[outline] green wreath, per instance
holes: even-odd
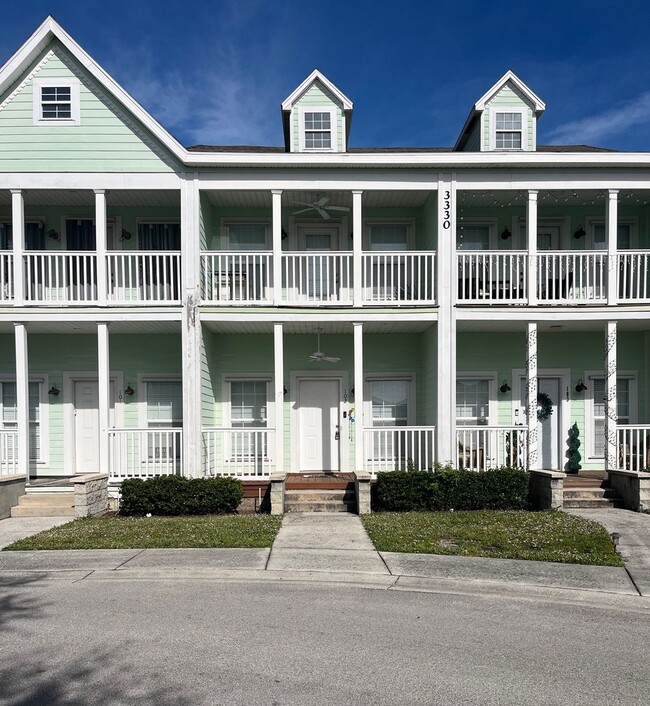
[[[539,393],[537,397],[537,417],[538,421],[544,421],[548,419],[551,415],[553,411],[553,402],[547,394],[543,393]]]

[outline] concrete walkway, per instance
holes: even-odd
[[[0,550],[19,539],[31,536],[52,528],[69,522],[75,518],[67,517],[34,517],[30,518],[7,518],[0,521]]]
[[[476,593],[493,596],[526,594],[533,598],[554,597],[560,600],[616,600],[637,601],[650,614],[650,588],[647,574],[637,576],[629,569],[528,561],[396,553],[382,553],[375,551],[358,516],[344,513],[286,514],[272,549],[185,549],[81,550],[0,552],[0,583],[59,579],[72,581],[141,580],[184,580],[201,579],[338,583],[378,589],[435,592]],[[644,527],[647,519],[630,512],[620,518],[619,529],[624,519]],[[63,522],[66,518],[43,518],[40,529]],[[5,520],[0,522],[0,541],[8,539]],[[19,534],[25,536],[38,530],[30,519],[30,529]],[[613,511],[606,511],[609,520]]]

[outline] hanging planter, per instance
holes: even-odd
[[[544,421],[549,419],[553,411],[553,402],[547,394],[543,393],[539,393],[537,397],[537,417],[538,421]]]

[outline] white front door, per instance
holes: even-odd
[[[339,427],[340,383],[338,379],[300,379],[299,383],[298,398],[298,438],[300,471],[339,471],[339,442],[340,432]]]
[[[306,279],[303,290],[306,294],[308,300],[327,301],[338,297],[338,291],[341,284],[341,275],[337,261],[332,259],[328,254],[338,249],[338,226],[329,226],[315,225],[313,226],[299,226],[298,231],[300,248],[311,255],[307,262],[307,267],[304,275]],[[343,283],[347,280],[344,276]]]
[[[538,394],[545,394],[550,398],[552,405],[552,412],[549,418],[538,422],[537,428],[538,434],[538,468],[549,470],[563,470],[564,463],[559,457],[560,445],[560,432],[561,414],[560,395],[560,377],[538,377]],[[522,377],[521,384],[521,396],[523,412],[523,418],[525,421],[526,397],[526,380]]]
[[[98,384],[97,380],[76,380],[74,384],[74,421],[75,443],[75,473],[97,473],[99,466],[99,441]]]

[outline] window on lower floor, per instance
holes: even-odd
[[[268,403],[269,383],[265,380],[231,380],[229,384],[230,390],[230,417],[231,427],[240,431],[232,433],[230,445],[230,457],[240,460],[247,458],[264,458],[268,455],[267,440],[266,434],[261,431],[268,426]]]
[[[394,380],[386,379],[370,381],[371,417],[373,427],[407,426],[409,421],[409,380]]]
[[[456,420],[458,425],[474,426],[479,425],[487,425],[489,421],[490,401],[490,379],[458,378],[456,384]]]
[[[148,429],[161,431],[148,434],[148,459],[161,462],[173,459],[179,462],[181,454],[180,434],[173,429],[182,427],[183,414],[182,409],[182,382],[177,380],[150,380],[145,382],[146,408],[146,425]]]
[[[592,441],[592,456],[597,457],[605,457],[605,434],[606,400],[605,378],[593,378],[593,397],[592,401],[593,407],[592,414],[593,426]],[[617,378],[616,386],[617,400],[617,410],[618,424],[624,425],[630,424],[631,416],[631,408],[630,397],[632,380],[628,378]]]
[[[29,434],[30,460],[37,461],[42,461],[42,438],[41,427],[42,413],[41,409],[42,401],[42,391],[43,383],[39,381],[29,382]],[[17,391],[15,381],[0,381],[0,428],[7,431],[16,430],[18,426],[17,405]],[[15,450],[10,443],[7,448],[7,454],[15,453]]]

